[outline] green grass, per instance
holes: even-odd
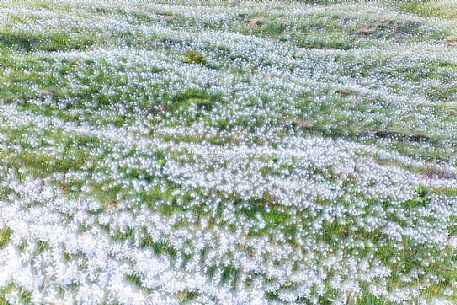
[[[9,242],[11,238],[12,232],[11,228],[7,227],[5,227],[0,230],[0,249],[5,247]]]
[[[178,298],[181,303],[184,304],[191,302],[194,300],[196,300],[199,295],[199,294],[197,291],[183,290],[177,293]]]
[[[159,76],[173,71],[160,67],[131,67],[128,60],[121,59],[116,67],[104,60],[83,59],[59,60],[53,58],[53,54],[36,53],[75,50],[88,50],[100,43],[118,43],[131,47],[137,46],[161,56],[165,55],[190,69],[224,69],[235,59],[248,62],[253,59],[247,55],[231,53],[229,47],[209,45],[196,48],[183,39],[154,34],[150,37],[136,37],[130,34],[100,41],[92,32],[75,35],[64,33],[34,34],[30,32],[12,32],[7,27],[0,29],[0,83],[4,86],[0,93],[0,101],[17,105],[18,110],[38,117],[59,118],[68,123],[124,128],[139,122],[151,129],[145,139],[160,140],[167,143],[224,145],[240,143],[240,139],[252,143],[277,147],[278,143],[260,133],[266,125],[281,134],[306,138],[315,135],[323,138],[342,139],[371,144],[425,161],[446,162],[454,150],[445,144],[454,144],[455,137],[421,130],[407,124],[413,117],[395,117],[392,122],[380,121],[374,114],[388,119],[403,109],[379,97],[332,85],[311,89],[287,105],[271,106],[283,100],[265,95],[261,86],[270,86],[267,80],[259,86],[260,95],[241,101],[246,112],[261,109],[269,110],[269,115],[224,113],[231,105],[232,96],[210,93],[209,88],[168,91],[168,84],[136,83],[124,75],[146,72]],[[366,18],[337,16],[335,12],[303,16],[292,22],[287,16],[266,11],[236,16],[224,30],[255,36],[288,46],[310,49],[340,49],[345,51],[328,54],[324,60],[342,64],[344,71],[334,71],[349,79],[380,77],[387,87],[400,94],[410,85],[401,84],[405,80],[421,88],[422,92],[431,102],[429,106],[438,124],[447,123],[452,126],[454,117],[446,103],[453,101],[457,91],[452,82],[457,65],[440,59],[395,62],[394,56],[382,55],[364,58],[356,57],[352,49],[398,43],[435,42],[447,37],[448,31],[424,22],[384,19],[377,21]],[[266,191],[260,198],[242,199],[236,194],[228,194],[183,186],[168,179],[165,171],[170,164],[193,164],[195,157],[178,152],[159,151],[147,156],[160,169],[154,174],[147,168],[131,167],[116,163],[116,174],[127,181],[139,181],[153,185],[149,190],[135,191],[108,178],[97,182],[90,180],[91,194],[103,204],[103,209],[116,209],[118,194],[127,199],[138,199],[130,208],[143,205],[167,219],[177,217],[173,229],[199,227],[204,220],[208,222],[207,231],[219,229],[231,232],[245,230],[248,239],[264,238],[273,243],[284,237],[286,245],[300,252],[302,237],[312,233],[310,226],[320,215],[307,215],[307,210],[300,210],[292,217],[292,210],[278,203],[276,198]],[[140,150],[135,146],[128,152],[119,152],[122,148],[94,137],[48,129],[40,133],[32,125],[21,128],[0,128],[7,144],[0,154],[1,165],[13,168],[24,168],[34,177],[48,178],[57,173],[77,173],[87,171],[88,177],[55,182],[68,196],[79,197],[86,180],[98,175],[109,176],[113,169],[105,168],[102,161],[116,154],[120,155],[118,162],[136,155]],[[371,241],[380,245],[377,250],[347,246],[346,250],[361,257],[375,256],[396,273],[404,273],[420,268],[425,252],[440,260],[426,267],[426,272],[436,272],[441,279],[424,293],[427,297],[439,296],[456,276],[451,263],[454,258],[443,256],[433,248],[407,239],[395,242],[379,228],[370,232],[362,230],[354,231],[355,221],[346,214],[339,219],[321,221],[322,227],[313,238],[335,252],[345,240]],[[132,25],[152,24],[162,20],[173,29],[203,25],[207,29],[221,30],[219,22],[203,22],[165,10],[132,12],[110,8],[89,8],[95,12],[125,18]],[[279,156],[259,157],[261,179],[276,178],[299,171],[308,171],[315,177],[333,185],[340,180],[333,168],[301,169]],[[117,242],[133,242],[139,237],[141,247],[149,248],[157,255],[165,254],[174,259],[180,254],[188,261],[191,256],[179,252],[165,237],[155,241],[145,230],[138,233],[134,227],[125,231],[111,230],[106,226],[107,233]],[[438,195],[454,198],[457,194],[457,189],[451,187],[427,188],[421,186],[416,189],[416,196],[396,207],[405,216],[431,204],[430,197]],[[453,19],[454,13],[437,7],[453,7],[447,4],[435,4],[431,2],[392,4],[421,16]],[[262,69],[282,64],[258,58],[247,70],[231,66],[226,72],[249,83],[250,77]],[[206,128],[214,127],[223,134],[155,134],[155,130],[164,127],[191,127],[202,122]],[[242,271],[232,264],[224,265],[219,264],[208,268],[208,276],[221,270],[223,283],[236,288]],[[444,177],[451,174],[431,166],[411,167],[403,169],[414,174],[432,177]],[[364,287],[364,298],[348,300],[350,304],[392,304],[367,293]],[[347,201],[316,198],[318,208],[348,207]],[[198,300],[199,291],[178,291],[178,297],[182,303]],[[0,249],[10,242],[12,230],[7,227],[0,230]],[[191,194],[196,194],[206,202],[212,198],[223,198],[222,202],[213,206],[195,203]],[[392,214],[386,218],[404,228],[416,224]],[[351,177],[342,182],[342,190],[348,194],[357,183],[357,177]],[[34,147],[49,147],[56,143],[57,152],[50,156]],[[262,17],[266,21],[259,27],[246,23],[245,19]],[[233,220],[223,220],[224,207],[233,206]],[[130,274],[126,279],[138,286],[142,286],[140,274]],[[36,246],[36,255],[49,248],[49,242],[41,241]],[[393,275],[388,288],[405,287],[397,277]],[[50,1],[37,6],[47,10],[61,10]],[[320,302],[327,305],[336,293],[329,290]],[[9,288],[0,292],[0,305],[5,303]],[[450,220],[449,234],[456,234],[455,218]],[[379,160],[380,165],[402,166],[401,161],[389,163]],[[272,300],[280,300],[276,292],[265,291]],[[115,113],[118,106],[125,106],[128,114]],[[288,71],[299,75],[299,68],[291,64]],[[259,219],[265,224],[261,229],[252,225]],[[174,50],[173,46],[185,46],[187,52]],[[28,292],[22,292],[24,302],[31,298]],[[42,143],[34,144],[26,141],[33,137]],[[248,247],[241,254],[254,255]],[[391,257],[397,257],[401,263],[391,263]],[[47,103],[42,105],[34,103],[34,98]],[[368,202],[372,206],[383,205],[378,202]],[[82,224],[81,232],[90,229]],[[245,134],[236,134],[235,130],[242,130]],[[425,114],[425,108],[416,107]],[[280,287],[287,289],[289,282]]]
[[[36,249],[36,253],[37,255],[42,253],[48,249],[49,249],[49,243],[46,241],[38,241],[38,243]]]
[[[394,303],[382,300],[382,299],[372,295],[368,295],[361,298],[354,303],[357,305],[393,305]]]
[[[185,63],[192,64],[203,65],[207,65],[207,61],[204,56],[204,55],[196,51],[190,51],[185,54],[186,58]]]
[[[425,17],[439,17],[452,20],[457,20],[457,3],[450,1],[437,1],[427,0],[423,1],[411,0],[406,1],[398,2],[400,8],[406,11],[411,12],[417,15]]]
[[[128,281],[129,281],[138,287],[141,287],[142,285],[142,281],[139,275],[135,274],[131,274],[127,276]]]
[[[202,90],[190,90],[176,93],[171,99],[170,102],[171,104],[169,108],[166,108],[170,111],[180,111],[182,114],[192,106],[196,106],[197,110],[202,111],[211,111],[215,104],[222,102],[222,96],[216,95],[211,94],[206,91]]]
[[[436,188],[432,189],[432,193],[439,195],[442,195],[452,197],[457,197],[457,188],[454,188],[451,187],[447,188]]]
[[[28,291],[27,290],[22,288],[23,287],[18,287],[14,284],[9,284],[0,289],[0,305],[12,305],[12,304],[8,302],[6,296],[16,291],[19,298],[20,304],[31,304],[32,300],[32,294]]]
[[[147,247],[152,248],[155,254],[158,255],[165,253],[167,253],[172,259],[176,258],[177,252],[177,251],[166,242],[164,241],[154,241],[151,237],[151,236],[144,232],[143,238],[141,239],[140,243],[141,247]]]
[[[56,51],[76,49],[84,49],[89,47],[95,43],[95,39],[86,35],[78,39],[74,39],[65,33],[57,33],[46,35],[37,35],[26,32],[12,32],[5,29],[0,30],[0,48],[11,50],[30,52],[41,50],[51,52]]]

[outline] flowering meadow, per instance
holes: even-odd
[[[401,304],[457,304],[457,1],[291,1],[249,2],[245,1],[5,0],[0,2],[0,304],[219,304],[223,305],[298,304],[382,305]]]

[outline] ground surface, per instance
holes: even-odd
[[[155,1],[1,1],[0,14],[0,304],[193,304],[457,304],[457,295],[457,5],[456,1],[319,4],[292,3],[178,2],[172,5]]]

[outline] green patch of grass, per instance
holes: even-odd
[[[351,231],[351,226],[347,224],[342,224],[335,220],[329,220],[323,222],[322,228],[320,231],[322,235],[322,240],[329,245],[334,246],[338,245],[340,242],[348,237]]]
[[[163,241],[154,241],[151,237],[151,236],[144,232],[140,244],[141,247],[147,247],[152,248],[152,249],[156,255],[158,255],[166,253],[172,258],[176,258],[177,252],[174,248],[170,246],[167,242]]]
[[[389,39],[393,41],[408,41],[427,40],[440,39],[446,36],[444,32],[434,28],[430,28],[425,26],[421,22],[413,21],[406,21],[386,20],[382,20],[384,21],[377,22],[369,27],[368,28],[369,33],[368,35],[373,38],[380,39]]]
[[[457,85],[452,85],[450,86],[432,86],[427,90],[426,94],[429,99],[433,101],[442,101],[446,102],[447,101],[452,102],[456,100],[457,96]],[[457,71],[457,64],[455,68],[454,67],[454,72]],[[455,116],[455,114],[452,114],[453,119]]]
[[[400,1],[396,4],[403,10],[425,17],[438,17],[457,20],[457,4],[451,1],[426,1],[409,0],[405,1]]]
[[[149,23],[155,22],[157,20],[145,12],[141,12],[135,11],[130,13],[133,18],[134,18],[135,22],[135,24],[139,24],[143,25]]]
[[[227,265],[229,266],[225,266],[222,271],[222,281],[225,283],[230,283],[231,288],[232,287],[236,287],[236,283],[238,282],[240,274],[240,269],[235,267],[231,265]]]
[[[76,121],[85,120],[97,121],[102,120],[117,126],[122,126],[131,122],[130,117],[120,115],[113,117],[101,117],[87,110],[94,109],[99,110],[123,103],[129,105],[135,97],[141,96],[141,107],[150,107],[151,99],[148,94],[154,94],[128,85],[126,78],[116,73],[103,61],[97,62],[90,60],[62,60],[57,62],[50,56],[41,56],[28,55],[20,57],[6,54],[0,57],[0,70],[3,66],[10,71],[4,74],[0,73],[0,79],[4,84],[5,90],[0,90],[0,99],[10,102],[17,102],[21,110],[28,110],[34,113],[49,116],[58,116],[66,120]],[[107,94],[102,91],[107,86],[114,88],[127,88],[121,91],[115,89],[112,93]],[[44,105],[38,106],[30,100],[47,100]],[[71,114],[73,109],[82,110],[83,114]],[[80,89],[74,90],[75,81]]]
[[[192,64],[203,65],[207,65],[207,61],[204,56],[204,55],[196,51],[190,51],[185,54],[186,58],[185,63]]]
[[[209,111],[213,108],[214,104],[222,101],[222,97],[219,95],[213,95],[203,90],[188,90],[183,92],[177,93],[171,100],[171,104],[169,108],[170,111],[176,111],[180,110],[181,112],[188,109],[192,106],[196,107],[198,111]]]
[[[51,0],[41,0],[39,1],[31,1],[31,2],[30,6],[35,8],[39,10],[57,11],[70,12],[73,8],[74,7],[70,4],[62,3],[58,3]]]
[[[186,290],[182,290],[176,293],[179,300],[182,304],[185,304],[194,300],[197,299],[197,298],[199,294],[197,291]]]
[[[128,281],[132,283],[138,287],[142,287],[142,281],[139,275],[135,274],[129,274],[127,277]]]
[[[245,34],[277,39],[283,42],[288,42],[303,48],[350,49],[357,47],[375,45],[386,40],[395,41],[418,41],[443,38],[446,34],[437,29],[425,27],[422,23],[409,21],[399,21],[387,19],[374,22],[360,17],[347,17],[325,13],[302,17],[292,22],[283,16],[270,17],[268,16],[263,16],[263,23],[257,26],[247,23],[242,26],[234,27],[234,31],[239,31]]]
[[[172,17],[175,16],[175,12],[162,9],[155,9],[154,12],[155,13],[160,16]]]
[[[430,192],[425,186],[421,185],[420,185],[415,188],[415,193],[417,194],[416,198],[413,198],[404,202],[403,205],[405,208],[409,209],[421,206],[426,206],[430,204],[431,200],[429,196],[429,192]]]
[[[33,152],[33,148],[23,143],[23,135],[33,131],[28,127],[2,131],[8,135],[9,142],[19,144],[25,149],[20,153],[13,151],[4,153],[2,160],[3,164],[13,167],[24,167],[33,175],[39,177],[44,177],[57,171],[65,173],[71,170],[79,170],[90,159],[95,156],[90,156],[90,149],[96,147],[99,143],[98,139],[88,136],[75,134],[71,135],[57,130],[51,131],[44,131],[40,137],[43,144],[41,145],[46,145],[47,141],[51,141],[64,144],[61,156],[50,156]]]
[[[448,227],[448,231],[450,236],[457,236],[457,216],[453,215],[450,218],[449,223],[451,224]]]
[[[445,80],[452,81],[452,77],[453,73],[457,69],[457,65],[449,62],[443,61],[433,60],[431,61],[426,61],[419,63],[415,65],[407,65],[409,66],[402,65],[395,68],[392,72],[394,74],[400,74],[404,78],[408,79],[412,81],[420,81],[424,79],[441,79]]]
[[[194,105],[198,108],[196,109],[207,110],[211,110],[212,106],[213,106],[211,102],[208,98],[188,98],[186,102],[188,106]]]
[[[55,172],[65,173],[73,169],[78,169],[82,167],[85,162],[87,155],[82,154],[81,158],[70,160],[71,159],[64,160],[56,158],[43,155],[36,155],[30,152],[24,152],[14,156],[12,160],[13,160],[12,165],[19,166],[25,166],[33,175],[42,177],[49,175]]]
[[[257,217],[261,217],[265,221],[265,226],[261,229],[251,229],[248,233],[252,236],[264,236],[270,234],[270,232],[278,229],[279,228],[283,228],[286,232],[287,237],[293,237],[296,231],[296,227],[287,225],[290,219],[290,214],[282,207],[280,208],[275,205],[274,199],[269,194],[265,194],[262,198],[248,200],[242,202],[236,198],[235,201],[238,206],[237,213],[249,219],[255,220]]]
[[[267,300],[274,301],[280,301],[279,297],[277,292],[273,291],[266,291],[264,294]]]
[[[27,246],[27,242],[25,241],[24,241],[18,246],[18,250],[21,252],[23,252]]]
[[[11,228],[7,227],[6,227],[0,230],[0,249],[5,247],[7,245],[11,238],[12,232]]]
[[[13,293],[13,291],[17,291],[17,295],[19,296],[20,303],[17,304],[31,304],[32,300],[32,296],[31,292],[21,287],[18,287],[14,284],[8,284],[0,290],[0,305],[12,305],[12,304],[8,302],[6,296],[9,294]]]
[[[271,17],[262,17],[263,22],[259,25],[253,25],[247,22],[241,27],[238,30],[245,34],[254,35],[264,37],[273,38],[283,42],[288,42],[303,48],[321,48],[344,49],[349,49],[355,46],[356,42],[349,28],[344,24],[347,22],[346,18],[342,18],[335,16],[329,16],[317,14],[296,20],[293,22],[283,16]],[[259,16],[251,16],[254,18],[259,18]]]
[[[16,286],[13,284],[9,284],[7,285],[1,289],[0,290],[0,305],[13,305],[7,301],[7,297],[6,296],[10,294],[15,288]]]
[[[31,51],[34,47],[40,43],[40,41],[38,38],[26,33],[13,33],[4,31],[0,33],[0,47],[5,48],[9,48],[15,50],[20,50]]]
[[[31,292],[24,289],[21,289],[20,292],[20,297],[21,301],[25,304],[30,304],[32,301],[32,296]]]
[[[445,261],[435,258],[443,258],[443,253],[441,249],[438,249],[430,245],[419,243],[408,237],[403,237],[402,241],[396,243],[389,241],[378,247],[378,249],[375,253],[376,256],[380,258],[381,262],[387,266],[392,270],[393,275],[390,279],[390,288],[395,288],[399,283],[398,275],[404,274],[408,274],[413,270],[423,270],[435,273],[441,280],[440,286],[441,285],[447,286],[452,277],[455,274],[445,271],[448,270],[452,270],[452,257],[447,257]],[[430,257],[434,258],[433,262],[428,263],[425,267],[423,261],[426,257]],[[420,274],[418,280],[422,280]],[[395,257],[395,262],[391,261]]]
[[[265,24],[259,29],[263,32],[262,33],[270,37],[276,37],[282,35],[287,29],[287,25],[281,22],[279,22],[275,20],[271,21],[272,22],[266,21]]]
[[[42,240],[38,241],[36,249],[36,254],[40,254],[46,250],[49,249],[49,243],[46,241],[40,241]]]
[[[164,204],[160,206],[159,211],[163,216],[171,216],[183,210],[183,207],[180,206],[174,202],[171,204]]]
[[[84,49],[94,44],[96,40],[89,35],[83,36],[79,38],[71,38],[69,34],[65,33],[55,33],[47,35],[39,35],[28,32],[12,32],[4,29],[0,31],[0,48],[3,48],[28,52],[41,50],[50,52],[54,51],[74,49]]]
[[[124,232],[120,231],[115,232],[113,236],[113,240],[116,241],[120,241],[133,240],[135,235],[135,233],[133,229],[129,229]]]
[[[371,295],[364,295],[355,302],[355,305],[393,305],[394,303],[386,301],[381,298]]]

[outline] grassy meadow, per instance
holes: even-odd
[[[447,305],[457,304],[457,1],[196,1],[6,0],[0,2],[0,304],[234,304]]]

